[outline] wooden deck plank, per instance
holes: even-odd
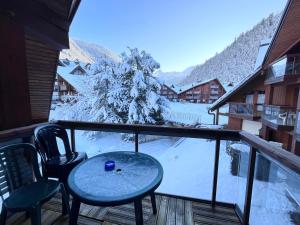
[[[178,198],[177,200],[176,198],[176,214],[175,212],[176,220],[176,225],[184,225],[184,200]]]
[[[158,211],[156,216],[153,214],[151,201],[149,197],[146,197],[143,201],[143,210],[144,224],[147,225],[223,225],[237,225],[241,224],[233,208],[226,208],[228,207],[216,205],[213,209],[210,204],[201,202],[193,201],[194,202],[178,197],[170,197],[162,195],[156,195],[156,202]],[[135,225],[135,217],[133,204],[130,204],[113,207],[95,207],[82,204],[80,210],[80,215],[78,219],[78,225]],[[42,225],[68,225],[69,217],[61,215],[61,200],[59,195],[43,205],[42,216]],[[19,213],[8,219],[6,224],[11,225],[30,225],[30,219],[25,218],[24,214]]]
[[[169,200],[167,214],[167,218],[166,225],[175,225],[176,217],[175,213],[176,207],[176,199],[174,198],[170,198]]]
[[[192,206],[192,202],[188,201],[185,201],[185,225],[194,225],[193,213]]]
[[[161,199],[161,201],[159,209],[157,219],[157,223],[155,224],[160,225],[165,225],[166,223],[167,214],[168,198],[164,196],[162,196]]]

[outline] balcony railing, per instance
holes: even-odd
[[[300,75],[300,63],[296,61],[296,55],[295,57],[291,57],[285,58],[281,60],[269,67],[267,73],[267,77],[266,81],[268,82],[272,82],[272,80],[276,80],[285,76],[287,76],[291,77],[294,75]]]
[[[283,128],[288,130],[292,130],[294,128],[296,121],[296,108],[292,107],[285,106],[265,105],[264,108],[263,116],[263,120],[270,125],[274,125],[277,128]]]
[[[233,102],[229,103],[229,114],[233,115],[234,116],[243,117],[254,118],[258,118],[260,117],[263,110],[263,105],[261,104],[240,103],[236,103]]]
[[[204,176],[209,176],[209,171],[212,171],[211,188],[211,198],[203,201],[211,203],[212,207],[219,204],[234,206],[242,224],[247,225],[250,223],[255,225],[272,224],[298,224],[299,220],[299,205],[295,204],[300,201],[300,158],[278,147],[271,146],[268,142],[246,132],[242,131],[196,128],[180,128],[160,126],[142,125],[112,124],[93,123],[89,122],[60,121],[56,122],[70,131],[71,146],[74,150],[78,143],[76,134],[80,131],[96,131],[132,134],[135,152],[141,151],[143,146],[139,143],[139,138],[144,135],[166,136],[202,139],[206,143],[213,143],[214,148],[208,148],[205,154],[212,155],[211,163],[206,162],[200,157],[195,160],[199,164],[190,173],[194,173],[198,170],[203,170],[202,165],[206,164],[211,166],[211,168],[205,168]],[[35,127],[41,124],[32,125],[32,126],[4,131],[0,131],[0,142],[6,141],[15,138],[25,138],[24,141],[29,141]],[[231,165],[230,177],[225,177],[224,164],[229,162]],[[179,168],[180,164],[177,165],[176,172],[187,167],[190,162],[185,162],[185,167]],[[203,146],[196,145],[197,149],[193,149],[193,151],[202,151]],[[235,143],[229,148],[223,143]],[[211,181],[206,177],[199,177],[200,180]],[[198,186],[199,191],[206,187]],[[168,179],[172,179],[171,175]]]

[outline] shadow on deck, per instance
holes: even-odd
[[[241,224],[233,208],[221,206],[215,206],[213,209],[210,204],[196,201],[191,201],[183,199],[179,197],[170,197],[162,195],[156,195],[158,213],[155,215],[152,214],[152,210],[150,198],[147,197],[143,200],[144,224],[149,225],[184,225],[196,225],[200,224],[213,225],[234,225]],[[135,225],[135,220],[133,204],[129,204],[115,207],[95,207],[82,204],[80,210],[80,215],[78,219],[78,224],[81,225],[116,225]],[[61,205],[60,198],[57,197],[44,204],[42,212],[42,225],[48,225],[52,224],[57,225],[68,225],[68,216],[61,216]],[[30,225],[30,219],[26,219],[25,214],[16,214],[9,219],[7,224],[14,225]]]

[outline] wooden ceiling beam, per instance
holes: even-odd
[[[14,20],[18,23],[23,25],[27,33],[45,43],[50,44],[54,49],[59,50],[69,48],[69,41],[68,34],[70,23],[67,19],[67,14],[65,18],[45,5],[45,4],[35,0],[18,1],[16,0],[5,0],[0,2],[1,13],[8,15]]]

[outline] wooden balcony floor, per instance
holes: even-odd
[[[194,201],[185,200],[180,198],[169,197],[161,195],[156,195],[158,210],[157,215],[153,215],[150,199],[148,197],[143,200],[144,224],[147,225],[184,225],[198,225],[202,224],[211,225],[236,225],[240,223],[234,209],[221,206],[216,206],[213,210],[210,204],[202,203]],[[80,210],[80,215],[78,221],[78,225],[117,225],[134,225],[135,223],[134,209],[132,204],[114,207],[94,207],[82,204]],[[61,203],[59,198],[54,198],[44,205],[42,211],[42,225],[48,225],[52,224],[57,225],[68,225],[68,216],[61,216]],[[7,221],[9,225],[30,225],[30,219],[25,219],[25,214],[16,214]]]

